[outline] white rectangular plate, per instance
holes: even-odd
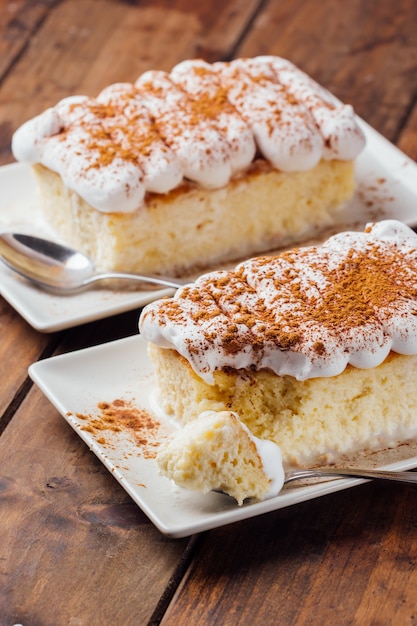
[[[175,486],[166,478],[159,475],[155,459],[150,454],[175,426],[155,413],[153,374],[147,354],[146,343],[139,335],[75,352],[50,358],[32,365],[29,370],[30,376],[61,414],[161,532],[171,537],[182,537],[286,507],[333,492],[357,485],[364,481],[360,479],[336,479],[306,484],[291,484],[276,497],[260,502],[251,501],[240,507],[229,497],[214,492],[204,496]],[[417,467],[417,444],[409,444],[361,459],[361,465],[403,470]],[[117,421],[101,431],[95,425],[103,425],[101,403],[107,403],[111,406],[120,406],[126,420],[120,430],[114,429],[122,423]],[[148,423],[145,428],[134,427],[138,415],[142,424],[149,420],[161,424],[154,437]]]
[[[367,145],[357,162],[357,189],[353,198],[341,212],[338,218],[337,230],[360,229],[368,222],[391,217],[413,226],[417,224],[417,167],[415,163],[365,123],[359,120],[367,138]],[[56,331],[138,308],[157,298],[173,292],[169,290],[135,291],[114,291],[99,289],[72,296],[61,297],[48,294],[27,283],[0,263],[0,293],[33,327],[42,332]],[[17,231],[49,237],[53,236],[41,218],[37,200],[35,185],[28,166],[21,164],[11,164],[0,168],[0,231]]]

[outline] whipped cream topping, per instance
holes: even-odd
[[[356,122],[352,108],[342,104],[290,63],[276,57],[259,57],[209,65],[201,60],[186,61],[177,65],[171,72],[149,71],[139,77],[135,84],[119,83],[106,88],[95,98],[76,96],[65,99],[24,124],[14,133],[11,150],[18,161],[39,163],[58,173],[68,187],[76,192],[93,207],[104,212],[133,212],[143,204],[147,192],[165,194],[188,180],[207,188],[220,188],[249,167],[255,158],[263,158],[282,171],[305,170],[314,167],[321,158],[354,160],[364,146],[364,137]]]
[[[226,368],[258,370],[269,369],[279,375],[289,375],[301,380],[318,377],[339,375],[348,364],[360,368],[372,368],[382,363],[391,350],[406,355],[417,354],[417,235],[407,226],[393,219],[368,225],[364,232],[344,232],[331,237],[323,245],[289,250],[273,258],[261,257],[240,263],[234,271],[219,271],[202,276],[197,281],[178,290],[173,298],[155,302],[145,307],[139,322],[140,331],[147,340],[165,348],[175,349],[186,358],[196,373],[208,383],[213,382],[213,372]]]
[[[274,167],[283,171],[301,171],[313,168],[320,160],[324,152],[323,139],[310,112],[302,101],[298,101],[288,93],[282,84],[278,82],[271,66],[258,60],[242,59],[233,61],[229,64],[217,63],[213,65],[218,71],[220,82],[227,91],[229,99],[250,127],[259,150]]]
[[[163,139],[174,151],[178,155],[185,177],[198,183],[207,188],[215,188],[225,186],[232,176],[232,166],[226,138],[219,128],[216,119],[202,113],[202,108],[197,100],[188,96],[186,92],[173,82],[166,72],[149,71],[142,75],[135,84],[139,91],[141,97],[153,114],[157,130]]]
[[[301,71],[289,61],[278,57],[266,56],[254,58],[254,63],[269,66],[273,71],[276,78],[286,91],[298,101],[303,102],[310,112],[321,134],[324,144],[323,158],[328,159],[352,160],[359,154],[364,145],[364,138],[362,132],[356,123],[352,106],[342,104],[329,92],[312,80],[308,75]]]
[[[231,168],[232,174],[245,170],[249,167],[255,157],[256,151],[256,143],[250,127],[229,100],[227,89],[223,88],[217,73],[210,64],[200,60],[184,61],[173,68],[170,75],[173,81],[178,85],[196,102],[196,106],[213,120],[215,120],[218,131],[227,145],[226,149]]]
[[[264,471],[270,481],[269,487],[268,491],[264,494],[263,499],[269,499],[279,494],[282,489],[284,484],[285,476],[281,451],[278,445],[272,441],[264,439],[261,439],[253,435],[241,421],[242,427],[246,428],[249,437],[251,438],[255,445],[262,462]]]

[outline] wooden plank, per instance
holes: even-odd
[[[194,56],[201,57],[210,62],[221,60],[229,60],[234,57],[235,50],[240,41],[245,35],[246,31],[251,28],[254,20],[263,3],[258,0],[238,0],[235,2],[222,2],[215,12],[211,13],[217,17],[212,29],[202,28],[198,40]],[[201,3],[201,5],[212,6],[212,3]]]
[[[399,148],[411,158],[417,161],[417,98],[411,112],[407,118],[405,125],[401,130],[397,144]]]
[[[0,522],[2,528],[0,582],[0,613],[2,623],[43,624],[145,624],[150,617],[188,544],[188,540],[169,540],[160,534],[40,392],[34,387],[0,439],[0,456],[2,460]]]
[[[0,405],[0,434],[5,427],[11,416],[9,406],[11,402],[19,403],[20,399],[19,394],[20,389],[27,379],[27,369],[31,363],[37,360],[41,354],[47,347],[50,342],[50,338],[35,331],[20,317],[4,299],[0,297],[0,322],[1,344],[0,375],[1,384]]]
[[[12,2],[5,0],[0,0],[0,84],[4,77],[22,53],[33,35],[47,14],[51,6],[55,4],[54,0],[37,1],[19,0]],[[11,137],[16,127],[13,117],[13,113],[0,117],[0,163],[12,161],[8,145]],[[6,152],[5,159],[1,159],[1,146],[6,146]],[[3,101],[0,88],[0,108]]]
[[[34,0],[16,0],[12,2],[5,0],[0,0],[0,81],[3,76],[10,68],[15,60],[26,46],[28,41],[53,5],[56,4],[56,0],[45,0],[41,2]]]
[[[199,553],[177,593],[162,622],[163,626],[185,623],[211,626],[218,623],[224,626],[258,624],[287,624],[317,626],[325,624],[379,624],[383,615],[383,623],[408,623],[415,610],[415,587],[417,583],[417,531],[415,525],[417,503],[415,487],[380,484],[363,486],[210,532],[204,536]]]

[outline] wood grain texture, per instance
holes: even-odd
[[[397,142],[397,146],[411,158],[415,161],[417,161],[417,95],[414,103],[410,104],[410,113],[402,129]]]
[[[417,501],[415,487],[375,484],[360,487],[210,532],[203,538],[202,547],[162,621],[163,626],[188,623],[202,626],[246,624],[281,624],[321,626],[325,624],[411,624],[416,607],[415,588],[417,581],[417,531],[416,527]]]
[[[0,0],[0,78],[12,68],[14,62],[23,51],[29,40],[47,15],[49,10],[57,3],[56,0],[44,0],[40,1],[16,0],[12,2],[5,0]]]
[[[11,417],[10,412],[16,408],[21,400],[21,395],[24,391],[20,389],[27,379],[27,369],[32,362],[36,361],[47,348],[49,341],[47,337],[41,335],[35,331],[0,297],[0,334],[1,340],[0,377],[1,383],[0,406],[0,435]]]

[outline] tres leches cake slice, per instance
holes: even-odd
[[[275,257],[251,259],[240,264],[232,271],[213,272],[178,290],[173,298],[157,301],[145,307],[140,319],[140,331],[149,344],[149,352],[153,362],[160,406],[165,412],[175,417],[188,435],[188,448],[192,447],[192,434],[196,432],[200,414],[206,411],[216,412],[233,411],[253,437],[274,442],[281,450],[284,467],[329,464],[361,452],[389,448],[417,436],[417,409],[415,395],[415,382],[417,378],[417,235],[407,226],[393,219],[368,225],[363,232],[344,232],[329,238],[323,245],[288,250]],[[184,458],[175,453],[175,444],[167,442],[159,464],[166,475],[176,479],[176,463],[187,477]],[[210,479],[214,487],[222,468],[216,453]],[[247,496],[258,495],[244,478],[245,473],[242,468],[241,479],[247,487]],[[208,437],[206,448],[200,445],[199,454],[213,456]],[[189,463],[205,471],[190,454]],[[259,462],[254,451],[253,464]]]
[[[201,60],[183,61],[169,72],[147,71],[133,83],[118,83],[105,88],[97,97],[69,96],[21,126],[13,135],[12,148],[15,159],[32,164],[39,184],[42,210],[47,221],[64,241],[89,254],[99,269],[179,274],[272,249],[292,241],[300,241],[333,224],[337,210],[352,196],[354,188],[354,162],[366,143],[351,106],[344,105],[287,60],[270,56],[210,64]]]
[[[164,474],[168,476],[178,485],[205,493],[214,490],[221,491],[233,497],[241,506],[248,497],[263,499],[277,494],[283,486],[284,474],[280,449],[273,441],[264,440],[254,437],[233,411],[217,411],[207,410],[199,415],[197,419],[190,421],[169,440],[161,445],[157,458],[158,464]]]

